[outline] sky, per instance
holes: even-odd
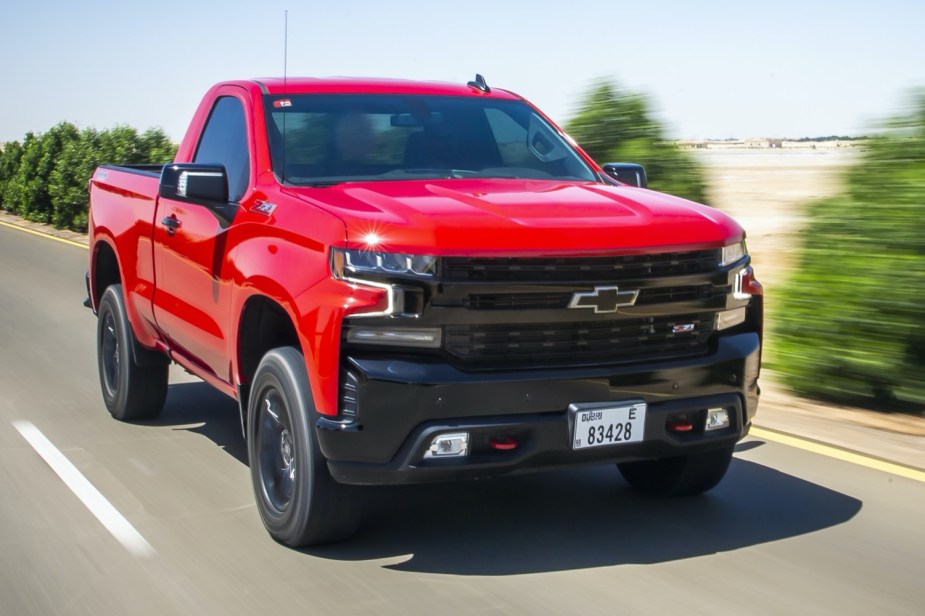
[[[907,108],[912,89],[925,87],[925,0],[694,0],[584,0],[577,2],[538,0],[417,0],[317,2],[213,0],[104,1],[0,0],[0,142],[22,138],[27,131],[42,132],[62,121],[100,129],[126,124],[141,129],[158,126],[179,142],[202,95],[215,81],[282,75],[284,64],[284,12],[288,10],[288,74],[303,76],[370,76],[464,82],[481,72],[490,85],[512,90],[527,98],[562,125],[575,114],[586,91],[602,78],[647,96],[670,137],[683,139],[855,135],[873,132],[880,121]]]

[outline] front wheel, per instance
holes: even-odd
[[[715,487],[723,478],[730,464],[735,446],[728,446],[722,448],[701,453],[665,458],[621,463],[617,465],[624,478],[635,488],[643,492],[665,496],[684,496],[702,493]]]
[[[99,376],[104,402],[112,417],[123,421],[154,418],[159,414],[164,404],[168,389],[168,365],[140,366],[134,362],[132,351],[133,335],[125,308],[121,284],[115,284],[108,287],[102,296],[98,312],[97,347]]]
[[[265,526],[274,539],[288,546],[297,547],[331,542],[346,538],[356,530],[358,513],[349,488],[334,482],[320,451],[311,418],[315,410],[311,395],[304,358],[298,349],[283,347],[269,351],[263,358],[254,376],[248,408],[248,455],[258,510]]]

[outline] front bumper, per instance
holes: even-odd
[[[760,343],[757,333],[745,333],[719,338],[715,352],[705,357],[624,367],[496,372],[464,372],[444,363],[350,357],[348,366],[359,378],[357,393],[359,413],[356,422],[340,422],[319,415],[316,422],[319,444],[335,480],[349,484],[394,484],[487,477],[543,469],[674,456],[730,445],[745,437],[757,408]],[[643,399],[648,405],[643,442],[572,451],[569,405],[574,403],[619,402]],[[469,432],[470,454],[462,458],[424,459],[424,453],[438,433]],[[730,426],[706,433],[702,428],[707,409],[720,406],[729,409]],[[696,426],[689,432],[672,432],[666,424],[681,415]],[[491,439],[510,438],[519,444],[513,451],[491,448]]]

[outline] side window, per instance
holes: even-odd
[[[246,190],[249,181],[250,167],[245,117],[242,103],[237,98],[226,96],[217,100],[207,121],[194,157],[193,162],[210,163],[219,163],[225,165],[229,182],[229,201],[238,202]]]

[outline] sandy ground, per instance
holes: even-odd
[[[766,313],[768,321],[773,320],[778,290],[797,263],[798,234],[805,221],[806,205],[814,199],[835,193],[840,188],[840,174],[856,159],[858,152],[848,149],[836,150],[702,150],[692,152],[704,165],[709,183],[710,204],[729,213],[741,223],[748,233],[748,245],[757,274],[766,291]],[[765,371],[762,376],[762,398],[756,425],[799,435],[919,468],[925,469],[925,417],[886,413],[822,404],[794,396],[778,383],[773,374]],[[69,232],[60,232],[43,225],[26,222],[0,211],[0,220],[46,232],[86,244],[86,236]],[[773,335],[766,339],[766,347],[773,347]]]
[[[789,271],[794,267],[798,241],[797,234],[804,224],[806,204],[815,199],[836,193],[840,187],[840,175],[859,156],[855,149],[825,150],[705,150],[693,151],[694,156],[706,167],[710,205],[720,208],[738,220],[747,231],[748,246],[761,281],[770,291],[768,301],[774,305],[774,289],[783,282]]]

